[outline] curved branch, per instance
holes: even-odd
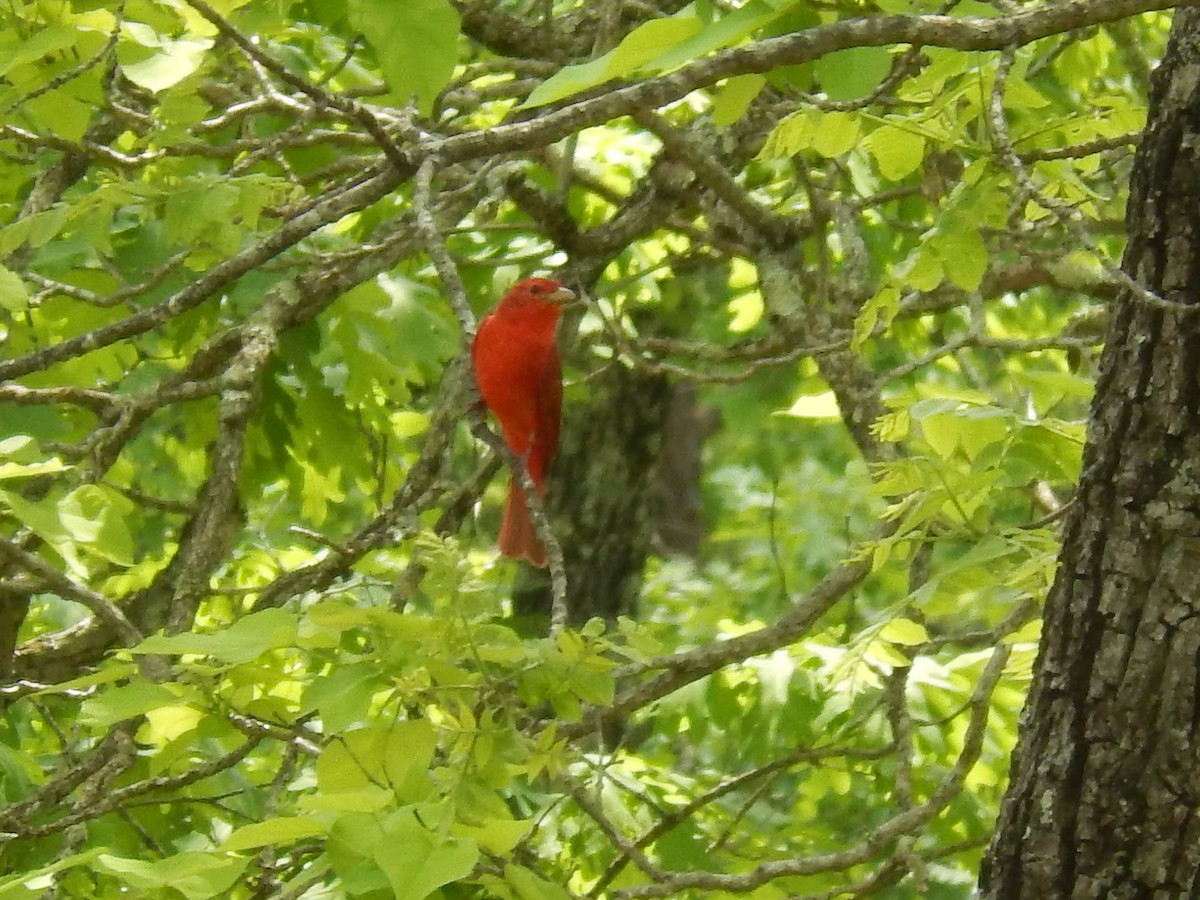
[[[220,263],[162,302],[112,323],[50,346],[40,351],[0,363],[0,381],[18,378],[148,331],[201,304],[227,285],[281,253],[321,227],[379,200],[403,180],[406,174],[389,167],[347,189],[335,193],[285,223],[254,245]]]
[[[985,18],[941,16],[888,16],[845,20],[723,51],[696,61],[672,73],[629,85],[537,116],[528,121],[445,138],[436,148],[446,164],[555,142],[580,129],[679,100],[691,92],[737,75],[763,73],[779,67],[799,65],[848,48],[905,44],[971,51],[996,51],[1022,45],[1066,31],[1109,23],[1146,12],[1196,5],[1200,0],[1069,0],[1010,15]]]

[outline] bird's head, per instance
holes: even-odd
[[[504,297],[505,305],[515,304],[528,305],[548,305],[560,307],[572,303],[577,299],[577,295],[555,279],[535,277],[524,279],[513,286]]]

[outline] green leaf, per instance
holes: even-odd
[[[1074,373],[1053,371],[1037,372],[1014,371],[1011,376],[1016,384],[1025,390],[1030,391],[1037,407],[1044,411],[1065,400],[1080,401],[1089,401],[1094,393],[1093,381]]]
[[[60,520],[69,533],[79,542],[106,559],[119,565],[130,566],[134,561],[134,543],[128,525],[135,506],[127,497],[104,485],[86,483],[68,494],[56,505]]]
[[[899,644],[907,646],[923,644],[929,640],[929,634],[923,625],[905,618],[899,618],[888,621],[880,631],[879,636],[882,640],[895,644]]]
[[[34,696],[49,695],[87,688],[106,684],[134,676],[139,670],[138,664],[131,662],[116,662],[110,657],[98,670],[73,679],[56,683],[36,692]]]
[[[858,140],[860,132],[860,120],[856,114],[844,112],[828,112],[821,115],[815,133],[812,138],[812,147],[819,153],[828,158],[836,157],[848,152],[854,147]]]
[[[830,159],[850,151],[858,142],[861,126],[859,117],[852,113],[833,111],[806,110],[787,117],[774,128],[759,154],[760,158],[768,158],[793,155],[810,148]]]
[[[459,14],[447,0],[405,0],[401,2],[380,2],[376,0],[350,0],[349,9],[351,22],[364,36],[378,56],[385,80],[392,92],[404,102],[415,97],[420,112],[427,115],[432,112],[434,100],[453,75],[458,59]]]
[[[922,434],[925,440],[937,454],[943,458],[950,458],[958,448],[963,428],[963,421],[953,413],[944,413],[923,417],[921,421]]]
[[[428,790],[429,779],[436,746],[436,732],[432,724],[426,718],[396,723],[387,730],[386,748],[384,754],[386,778],[401,802],[423,800]]]
[[[238,828],[221,844],[221,850],[235,852],[270,845],[285,845],[304,839],[324,836],[328,829],[317,819],[306,816],[286,816],[272,818]]]
[[[385,845],[386,839],[380,821],[382,817],[363,813],[347,813],[337,817],[330,830],[325,845],[330,862],[339,879],[346,894],[353,896],[374,891],[383,893],[388,889],[388,879],[372,859],[376,849]]]
[[[103,854],[97,858],[98,867],[115,875],[135,890],[158,893],[163,890],[182,893],[189,900],[207,900],[224,895],[238,880],[251,860],[215,853],[186,852],[152,862]]]
[[[891,55],[887,47],[859,47],[839,51],[825,55],[815,62],[814,71],[826,96],[833,101],[854,99],[867,95],[885,79],[891,68]]]
[[[886,285],[872,298],[865,304],[856,319],[854,325],[853,345],[856,350],[862,347],[879,326],[885,333],[900,310],[901,291],[894,285]]]
[[[727,127],[738,121],[766,83],[765,77],[757,74],[749,74],[730,78],[722,85],[713,102],[712,111],[712,122],[718,127]]]
[[[344,813],[377,813],[394,806],[394,797],[388,790],[374,785],[368,785],[354,790],[336,790],[303,797],[300,802],[301,808],[317,812],[322,811]]]
[[[78,576],[86,576],[87,568],[81,560],[76,542],[68,535],[51,501],[31,502],[16,492],[0,491],[0,508],[7,506],[21,524],[46,541],[63,559],[71,573]]]
[[[148,26],[141,23],[126,21],[123,26],[126,33],[134,37],[137,43],[126,41],[118,45],[118,55],[123,73],[132,82],[154,93],[158,93],[179,83],[194,73],[199,67],[206,53],[212,46],[212,41],[207,39],[189,39],[171,40],[162,38]],[[157,51],[146,55],[144,48],[151,48]]]
[[[328,733],[340,733],[353,723],[364,720],[368,712],[373,694],[383,688],[378,664],[365,662],[337,668],[327,676],[317,679],[306,688],[300,710],[302,715],[316,710],[321,717],[324,730]]]
[[[205,713],[192,706],[184,704],[173,704],[152,709],[145,713],[147,725],[140,734],[147,738],[147,742],[161,745],[178,739],[183,735],[196,730],[205,719]]]
[[[1010,76],[1005,82],[1004,102],[1007,107],[1028,109],[1032,110],[1045,108],[1051,103],[1045,96],[1022,77],[1014,77]]]
[[[946,565],[940,573],[941,578],[946,579],[959,574],[974,567],[986,566],[995,570],[998,561],[1012,556],[1016,548],[1008,541],[996,535],[989,535],[976,542],[963,554]]]
[[[812,115],[808,110],[787,116],[773,128],[759,153],[759,157],[766,159],[790,156],[809,148],[814,130]]]
[[[304,624],[304,633],[314,630],[334,632],[340,632],[367,626],[373,621],[372,610],[348,605],[344,603],[327,600],[311,606],[305,611]]]
[[[652,19],[633,29],[606,57],[607,61],[605,72],[607,78],[621,77],[630,74],[659,57],[667,50],[676,46],[701,31],[702,26],[699,20],[691,16],[673,16],[668,18]]]
[[[749,0],[737,9],[727,13],[705,24],[701,31],[666,52],[653,61],[655,71],[666,71],[718,50],[733,46],[778,19],[783,12],[776,4],[765,0]]]
[[[727,304],[728,308],[733,315],[728,327],[731,333],[740,334],[750,330],[762,320],[765,309],[762,294],[757,291],[746,291],[733,299]]]
[[[25,900],[25,898],[44,897],[47,885],[46,878],[75,867],[90,865],[104,852],[104,848],[97,847],[58,859],[49,865],[0,878],[0,900]],[[41,886],[36,888],[30,886],[35,881]]]
[[[580,666],[576,666],[571,670],[568,686],[577,696],[586,702],[599,706],[608,706],[613,702],[615,687],[614,679],[610,673]]]
[[[22,279],[8,268],[0,264],[0,307],[11,312],[21,312],[29,306],[29,295]]]
[[[533,820],[519,820],[494,818],[485,820],[477,824],[455,823],[454,832],[457,836],[468,838],[490,853],[501,855],[508,854],[529,832],[533,824]]]
[[[0,48],[0,76],[5,76],[19,68],[36,62],[49,55],[59,53],[74,47],[78,39],[78,33],[75,29],[45,22],[26,38],[19,37],[17,31],[5,31]]]
[[[467,878],[479,857],[479,850],[472,841],[457,839],[436,843],[430,833],[410,816],[407,821],[401,820],[384,829],[388,839],[375,853],[375,862],[387,876],[392,888],[395,900],[423,900],[440,887]]]
[[[433,311],[431,299],[441,300],[392,279],[381,279],[375,283],[381,292],[355,290],[347,293],[346,298],[362,303],[364,316],[356,328],[355,352],[366,352],[369,363],[379,359],[381,368],[386,367],[385,376],[402,371],[409,381],[425,383],[436,374],[440,376],[444,362],[458,350],[459,337],[457,329]],[[401,370],[395,369],[396,360],[402,360],[408,368]],[[376,297],[382,297],[382,305],[374,305]],[[397,347],[403,348],[403,355],[397,355]]]
[[[971,54],[936,48],[925,48],[923,52],[931,62],[914,77],[906,80],[898,87],[897,95],[903,101],[917,103],[930,103],[939,98],[946,98],[948,84],[952,86],[956,83],[956,78],[979,64]]]
[[[611,78],[607,73],[607,57],[602,57],[585,63],[564,67],[533,90],[519,108],[526,109],[555,102],[603,83]]]
[[[988,265],[987,249],[978,230],[970,228],[957,228],[947,231],[940,231],[931,238],[930,245],[937,254],[946,277],[957,286],[967,291],[974,291],[979,288]]]
[[[34,216],[26,216],[0,228],[0,254],[8,254],[22,245],[27,239],[32,229]]]
[[[890,181],[902,180],[917,170],[923,162],[926,148],[926,140],[924,136],[909,130],[887,125],[875,130],[862,143],[876,161],[881,174]]]
[[[926,292],[934,290],[941,284],[944,276],[940,255],[928,240],[898,268],[897,274],[913,289]]]
[[[1083,426],[1081,422],[1071,427],[1064,427],[1065,423],[1057,425],[1053,420],[1045,420],[1039,423],[1025,424],[1018,431],[1007,454],[1006,463],[1014,468],[1013,477],[1031,480],[1047,478],[1072,482],[1077,480],[1080,472],[1083,441]]]
[[[553,884],[525,867],[514,864],[507,864],[504,870],[504,876],[507,883],[514,889],[519,900],[569,900],[573,895],[557,884]]]
[[[316,777],[325,803],[341,793],[356,795],[327,808],[364,808],[361,804],[374,805],[379,799],[372,791],[384,793],[384,799],[398,798],[402,803],[424,800],[429,792],[431,766],[436,745],[436,732],[428,720],[420,719],[356,730],[344,735],[341,741],[329,744],[316,763]],[[378,785],[387,785],[388,791],[382,792]]]
[[[832,421],[841,419],[841,413],[836,396],[830,389],[820,394],[800,396],[788,409],[782,411],[778,414],[799,418]]]
[[[346,497],[341,487],[341,467],[334,465],[321,468],[299,459],[298,464],[302,473],[300,495],[302,502],[301,513],[305,520],[315,525],[321,525],[325,520],[330,504],[338,503]]]
[[[42,457],[42,453],[35,438],[27,434],[16,434],[0,440],[0,458],[20,463],[33,463],[39,461]]]
[[[522,104],[523,109],[551,103],[616,78],[627,75],[699,32],[702,26],[700,21],[690,14],[646,21],[627,35],[617,47],[597,59],[585,63],[564,68],[538,86]]]
[[[409,438],[418,436],[426,432],[430,425],[430,419],[428,415],[410,410],[400,410],[390,416],[389,421],[392,433],[398,438]]]
[[[23,478],[66,471],[70,468],[55,456],[46,460],[36,440],[31,435],[13,435],[0,441],[0,480]]]
[[[136,681],[130,684],[109,689],[84,701],[80,715],[80,721],[94,727],[103,728],[161,707],[179,703],[179,695],[162,684],[142,681]]]
[[[276,607],[245,615],[228,628],[214,633],[184,633],[173,635],[155,635],[146,639],[130,651],[135,653],[180,655],[185,654],[207,655],[231,664],[239,664],[252,661],[272,650],[294,645],[297,631],[297,619],[291,612]]]
[[[960,436],[961,445],[969,460],[975,460],[984,449],[1007,440],[1013,426],[1013,414],[1008,410],[990,405],[963,409],[959,414],[964,421],[964,427]]]
[[[371,770],[377,768],[369,758],[359,758],[360,745],[353,749],[348,749],[346,743],[350,740],[357,740],[361,744],[361,738],[356,738],[354,734],[349,734],[346,742],[334,742],[325,748],[317,759],[317,787],[325,794],[341,791],[355,791],[364,786],[371,785]]]

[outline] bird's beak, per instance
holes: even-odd
[[[560,287],[547,295],[544,299],[561,306],[566,306],[574,302],[578,299],[576,293],[565,287]]]

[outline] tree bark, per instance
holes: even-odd
[[[1092,410],[1078,497],[1066,523],[1057,579],[1047,601],[1042,641],[998,829],[981,868],[981,896],[998,900],[1073,898],[1179,898],[1200,896],[1200,514],[1200,315],[1163,308],[1125,287],[1115,302]],[[1178,10],[1166,55],[1153,80],[1148,122],[1134,165],[1127,219],[1129,241],[1122,267],[1133,279],[1167,301],[1200,310],[1200,9]]]

